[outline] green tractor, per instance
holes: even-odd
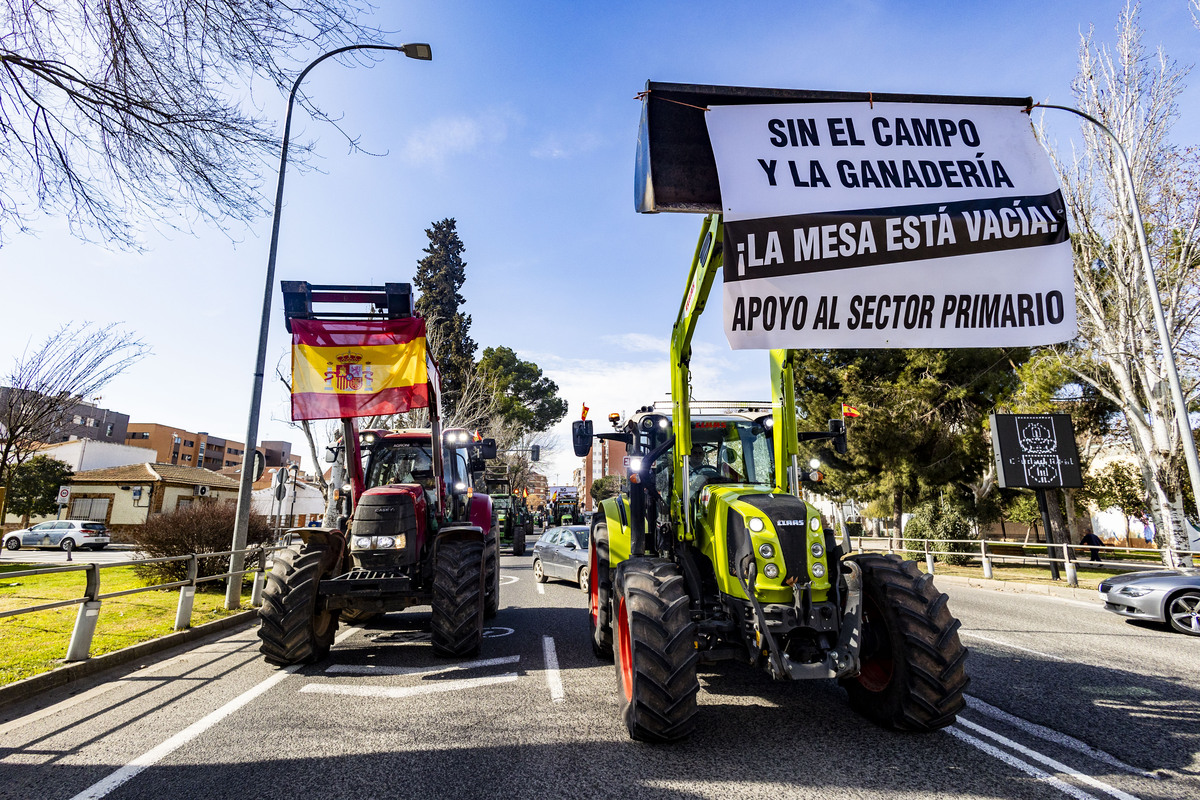
[[[523,556],[526,550],[526,540],[532,526],[527,519],[524,500],[513,492],[507,468],[491,468],[483,475],[487,494],[492,500],[492,505],[495,518],[495,526],[499,533],[500,544],[510,546],[514,556]]]
[[[844,423],[833,419],[828,432],[798,433],[791,351],[770,350],[771,404],[703,404],[690,401],[691,339],[721,261],[722,228],[719,214],[706,218],[671,339],[672,408],[646,406],[597,437],[623,441],[630,451],[629,493],[603,501],[592,523],[589,547],[590,638],[597,657],[615,660],[621,715],[632,739],[669,742],[686,736],[696,724],[699,664],[728,660],[748,662],[780,680],[836,679],[847,692],[852,709],[880,725],[897,730],[929,731],[951,724],[964,704],[966,650],[958,635],[959,624],[930,577],[896,555],[848,554],[822,522],[819,511],[801,498],[800,441],[828,439],[839,452],[847,451]],[[576,455],[587,456],[593,437],[591,421],[577,421],[572,428]]]

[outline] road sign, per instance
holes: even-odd
[[[1077,488],[1082,486],[1082,479],[1071,417],[1067,414],[996,414],[991,417],[992,436],[999,486],[1006,488],[1023,488],[1040,489],[1064,487]]]
[[[59,505],[68,505],[71,493],[71,487],[63,485],[59,488],[57,496],[57,501]]]

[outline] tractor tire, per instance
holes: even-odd
[[[482,638],[484,591],[483,581],[484,563],[483,543],[469,540],[451,540],[438,544],[434,573],[432,606],[431,639],[434,651],[438,656],[453,657],[473,656],[479,652]]]
[[[493,619],[497,614],[500,607],[500,567],[499,563],[500,547],[499,538],[494,535],[487,542],[485,546],[485,561],[486,577],[484,614],[485,619]]]
[[[613,659],[612,606],[611,602],[612,594],[609,561],[609,539],[606,525],[596,525],[590,538],[588,568],[589,616],[592,649],[597,658],[607,661]]]
[[[661,558],[636,558],[623,563],[617,568],[614,589],[616,603],[615,660],[621,716],[632,739],[649,742],[673,742],[689,735],[695,724],[698,691],[696,633],[683,576],[674,563]]]
[[[262,605],[259,610],[260,624],[259,630],[260,650],[267,662],[279,666],[316,662],[328,656],[338,625],[338,612],[318,609],[318,587],[323,574],[322,564],[325,554],[324,548],[306,546],[275,552],[272,569],[262,593]]]
[[[888,729],[925,732],[949,726],[966,703],[963,694],[969,682],[964,666],[969,651],[961,643],[958,631],[960,624],[947,608],[947,596],[934,588],[932,575],[921,573],[914,561],[905,561],[896,555],[860,555],[852,557],[862,570],[863,600],[862,664],[859,675],[839,681],[848,694],[851,707],[862,716]]]
[[[526,551],[526,530],[524,526],[520,526],[514,533],[512,548],[512,554],[515,556],[523,556]]]

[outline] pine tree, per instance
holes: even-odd
[[[429,340],[441,372],[444,410],[447,416],[453,417],[464,388],[474,367],[474,355],[478,345],[469,335],[471,316],[460,312],[464,299],[459,292],[465,280],[466,263],[462,257],[464,246],[458,235],[455,218],[444,218],[425,230],[430,242],[424,250],[427,256],[419,260],[414,283],[421,294],[415,305],[417,312],[426,319],[430,332]]]

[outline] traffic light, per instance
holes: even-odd
[[[540,446],[535,444],[530,446],[530,462],[538,462],[540,458]]]

